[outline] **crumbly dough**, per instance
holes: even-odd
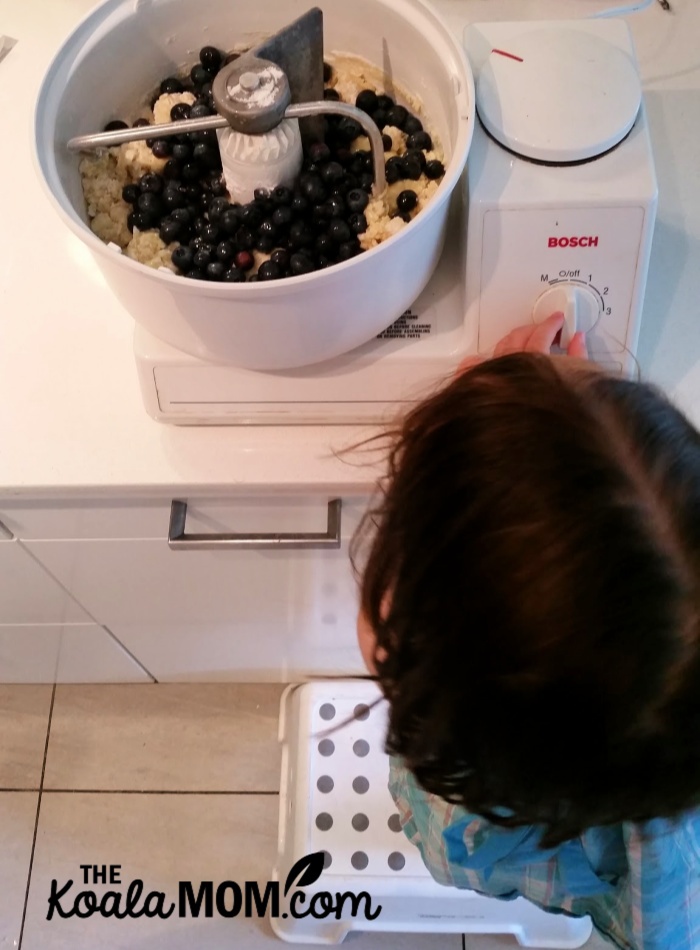
[[[126,248],[126,256],[154,268],[166,267],[173,272],[177,271],[171,260],[173,250],[177,247],[176,242],[166,246],[156,231],[139,232],[136,228],[133,236]]]

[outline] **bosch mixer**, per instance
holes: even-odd
[[[73,155],[66,145],[95,144],[99,137],[78,139],[101,125],[114,106],[154,81],[153,69],[141,63],[155,41],[162,60],[182,61],[202,34],[202,23],[226,23],[227,10],[215,0],[204,10],[181,1],[133,7],[111,0],[95,11],[63,46],[44,83],[37,111],[37,149],[41,171],[65,221],[93,250],[111,287],[136,320],[135,351],[145,405],[154,418],[179,424],[346,423],[381,421],[439,384],[469,354],[487,353],[505,332],[529,319],[540,320],[556,309],[566,312],[565,338],[580,329],[587,332],[591,357],[623,373],[632,371],[656,206],[656,182],[636,62],[628,28],[619,20],[471,25],[465,33],[465,50],[477,76],[477,93],[461,46],[430,8],[418,0],[362,0],[356,5],[326,4],[323,27],[326,49],[355,51],[418,94],[444,145],[447,171],[435,198],[404,230],[377,247],[325,271],[263,285],[210,286],[146,268],[100,243],[87,229]],[[247,62],[238,60],[217,81],[217,116],[197,121],[219,129],[228,190],[254,185],[232,171],[244,151],[236,137],[278,135],[288,121],[319,114],[318,81],[323,57],[317,10],[276,35],[296,5],[279,3],[262,20],[260,11],[246,11],[245,33],[256,37]],[[119,79],[106,104],[88,100],[85,86],[95,79],[97,57],[111,56],[127,42],[136,43],[133,61],[143,67],[139,76]],[[299,91],[294,55],[274,49],[281,36],[283,46],[304,50],[316,67],[300,70],[317,85]],[[383,188],[380,130],[365,122],[373,148],[376,194]],[[265,101],[266,118],[246,126],[243,101]],[[293,156],[279,174],[293,174],[294,133],[282,146],[266,154]],[[319,135],[318,126],[305,125],[304,137]],[[258,94],[267,82],[273,95]]]

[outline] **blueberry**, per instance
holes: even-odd
[[[182,102],[176,104],[171,108],[170,115],[171,121],[175,122],[188,119],[190,116],[191,106],[186,103]]]
[[[202,245],[199,250],[196,251],[193,258],[193,262],[196,267],[203,269],[207,268],[210,263],[212,263],[213,253],[211,246],[207,245]]]
[[[181,271],[187,271],[192,267],[194,254],[191,248],[180,245],[173,250],[171,258],[174,265]]]
[[[383,110],[379,109],[372,114],[372,118],[375,123],[378,127],[380,131],[387,125],[387,112]]]
[[[202,230],[202,236],[207,243],[213,244],[217,244],[220,239],[220,232],[218,227],[211,223],[207,223]]]
[[[227,269],[224,263],[220,261],[214,261],[207,265],[206,270],[207,277],[211,280],[217,281],[222,280]]]
[[[209,160],[211,152],[211,146],[207,143],[200,142],[194,145],[192,157],[194,161],[202,163],[207,163]]]
[[[200,166],[193,162],[189,162],[182,167],[182,180],[187,183],[193,183],[199,180],[202,174]]]
[[[389,135],[383,134],[382,139],[383,147],[385,152],[391,151],[393,148],[393,143],[391,138]]]
[[[299,248],[310,245],[313,240],[313,235],[306,223],[302,221],[298,221],[293,223],[290,229],[290,243],[292,247]]]
[[[212,111],[207,104],[202,104],[196,103],[191,106],[190,117],[192,119],[201,119],[212,115]]]
[[[192,222],[192,215],[188,209],[181,207],[173,210],[170,216],[171,219],[178,222],[185,227],[189,227]]]
[[[205,104],[209,105],[213,110],[214,104],[212,94],[212,90],[213,84],[211,80],[206,82],[201,85],[199,90],[201,98],[205,100]]]
[[[407,144],[407,149],[418,149],[426,151],[432,150],[433,144],[431,136],[426,131],[420,131],[412,134],[408,137]]]
[[[326,192],[323,182],[319,176],[310,173],[306,173],[299,178],[299,187],[304,197],[314,204],[317,204],[325,200]],[[326,165],[323,170],[325,171],[331,165]]]
[[[356,98],[355,106],[359,109],[369,114],[371,114],[378,109],[378,97],[374,91],[367,89],[360,92]]]
[[[436,180],[444,176],[445,172],[445,168],[442,162],[438,160],[432,160],[426,163],[425,174],[429,180]]]
[[[392,126],[402,129],[404,124],[408,117],[408,111],[402,106],[396,105],[387,112],[387,123]]]
[[[121,120],[113,120],[104,125],[104,132],[109,132],[121,130],[129,128],[128,124]]]
[[[175,220],[166,218],[162,221],[160,226],[159,235],[162,241],[167,244],[180,240],[183,233],[183,228],[182,224]]]
[[[340,96],[335,89],[327,88],[324,91],[324,99],[327,101],[340,101]]]
[[[143,118],[139,118],[134,122],[132,127],[135,128],[146,127],[150,125],[149,119]]]
[[[314,245],[317,255],[323,255],[330,259],[335,256],[336,252],[335,244],[327,233],[322,233],[317,237]]]
[[[346,203],[344,199],[340,196],[330,197],[327,203],[331,218],[339,218],[344,217],[347,212]]]
[[[272,238],[276,237],[278,228],[271,219],[264,219],[261,223],[258,229],[258,235]]]
[[[222,56],[219,50],[212,46],[205,46],[200,51],[199,56],[202,66],[207,70],[214,73],[218,71],[222,62]]]
[[[293,194],[290,188],[283,186],[279,186],[272,192],[272,199],[276,206],[287,206],[291,204],[293,198]]]
[[[167,211],[173,211],[182,208],[185,203],[185,197],[178,190],[170,189],[163,192],[162,199],[162,203]]]
[[[265,235],[257,235],[255,242],[255,249],[263,253],[268,254],[274,249],[275,245],[274,239]]]
[[[323,77],[324,83],[328,83],[331,79],[333,74],[333,68],[329,63],[325,62],[323,64]]]
[[[333,219],[328,228],[328,233],[330,237],[335,243],[340,244],[349,241],[352,236],[351,230],[348,224],[344,221],[340,219]]]
[[[271,256],[271,260],[278,264],[282,268],[283,272],[287,270],[289,266],[290,256],[288,251],[280,248],[273,250]]]
[[[216,245],[215,254],[217,259],[224,263],[230,262],[233,258],[236,252],[235,246],[231,240],[223,240]]]
[[[234,236],[239,228],[241,223],[238,211],[236,208],[230,207],[222,213],[220,219],[220,226],[225,233],[230,236]]]
[[[228,195],[226,184],[223,178],[219,173],[213,176],[211,183],[211,191],[213,196],[218,197],[227,197]]]
[[[408,188],[400,193],[397,198],[397,207],[400,213],[409,213],[417,207],[418,200],[416,192]]]
[[[223,274],[223,281],[238,283],[245,282],[246,279],[244,271],[234,266],[233,266]]]
[[[425,169],[427,162],[424,151],[417,149],[411,149],[404,154],[404,161],[411,159],[417,161],[421,167],[421,172]]]
[[[206,272],[198,268],[193,267],[186,275],[189,279],[198,279],[202,280],[206,279]]]
[[[403,177],[407,179],[418,180],[421,176],[422,172],[421,163],[415,156],[407,155],[401,159],[403,171]]]
[[[249,271],[254,265],[254,256],[247,250],[243,250],[235,255],[234,261],[235,267],[241,271]]]
[[[351,230],[355,234],[360,234],[366,232],[368,225],[365,215],[361,213],[357,213],[352,215],[348,220],[348,224]]]
[[[378,96],[378,108],[387,112],[393,108],[395,104],[393,99],[389,95],[383,94]]]
[[[297,214],[303,214],[307,212],[309,208],[309,201],[302,195],[295,195],[292,200],[292,211]]]
[[[359,179],[359,187],[368,192],[368,193],[372,191],[374,183],[374,175],[370,172],[366,172],[361,175]]]
[[[174,94],[182,92],[184,88],[182,83],[179,78],[172,76],[163,80],[160,85],[160,91],[161,95],[166,94]]]
[[[336,161],[331,161],[322,167],[321,172],[321,178],[325,184],[331,184],[341,181],[345,174],[345,171],[340,163]]]
[[[173,159],[169,159],[163,168],[162,173],[163,177],[167,180],[178,180],[181,174],[182,169],[180,163]]]
[[[237,247],[240,251],[251,251],[255,244],[255,238],[252,231],[246,226],[240,226],[236,232],[234,240]]]
[[[256,229],[260,224],[262,220],[262,216],[259,210],[253,203],[250,203],[241,207],[239,214],[240,218],[243,224],[252,229]]]
[[[270,259],[269,261],[266,261],[261,264],[258,270],[258,274],[261,281],[273,280],[280,279],[283,275],[283,270],[279,264]]]
[[[133,228],[137,229],[140,231],[145,231],[154,227],[157,219],[150,212],[136,211],[133,215]]]
[[[290,259],[290,270],[292,274],[296,276],[306,274],[312,272],[314,268],[312,260],[305,253],[294,253]]]
[[[423,125],[420,119],[413,115],[409,115],[403,125],[402,129],[409,137],[415,134],[423,131]]]
[[[340,262],[348,260],[357,255],[360,251],[360,245],[355,241],[351,240],[340,245],[338,253],[338,257]]]
[[[285,227],[291,224],[294,218],[292,209],[288,206],[280,206],[273,211],[272,220],[273,224],[278,228]]]
[[[135,204],[138,199],[140,194],[140,190],[138,186],[134,184],[127,184],[122,191],[122,197],[124,201],[130,204]]]
[[[308,150],[307,155],[310,162],[320,165],[330,161],[332,154],[330,148],[323,142],[311,144]]]
[[[160,196],[154,193],[146,192],[140,195],[137,201],[136,207],[138,211],[148,213],[157,216],[163,213],[163,203]]]
[[[343,118],[338,127],[337,134],[341,141],[347,144],[351,143],[364,133],[361,125],[353,119],[349,118]]]
[[[208,214],[210,223],[219,226],[222,224],[222,219],[225,212],[229,210],[231,206],[226,198],[222,197],[217,197],[212,199],[208,206]]]
[[[182,191],[188,202],[198,202],[201,195],[201,189],[198,184],[193,181],[184,185]]]
[[[197,64],[190,70],[190,78],[195,87],[200,86],[207,82],[211,81],[213,77],[212,73],[201,64]]]
[[[173,158],[176,158],[180,162],[185,162],[192,157],[192,146],[187,144],[186,142],[176,142],[173,146]]]
[[[328,202],[323,202],[323,203],[316,205],[312,208],[311,219],[314,222],[323,224],[331,219],[332,215],[331,208]]]
[[[350,211],[356,213],[364,211],[370,201],[367,193],[359,189],[354,189],[347,194],[346,199],[347,205]]]
[[[164,183],[162,178],[158,173],[150,172],[141,177],[139,182],[139,186],[142,192],[149,192],[157,194],[163,190]]]

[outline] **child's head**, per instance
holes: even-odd
[[[510,811],[516,824],[544,824],[548,842],[562,841],[593,825],[675,814],[700,800],[700,434],[652,387],[610,376],[572,360],[523,353],[489,361],[465,373],[406,417],[394,445],[383,499],[357,540],[372,536],[360,585],[362,609],[376,637],[375,662],[379,682],[390,703],[389,751],[403,757],[424,788],[486,816]]]

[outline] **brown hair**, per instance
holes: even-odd
[[[542,824],[545,845],[563,841],[594,825],[674,815],[700,801],[700,659],[698,622],[700,567],[700,435],[655,388],[531,353],[491,360],[462,375],[409,414],[394,437],[380,501],[361,526],[352,548],[353,561],[361,576],[361,605],[376,635],[378,680],[390,704],[387,751],[402,757],[425,789],[502,824]]]

